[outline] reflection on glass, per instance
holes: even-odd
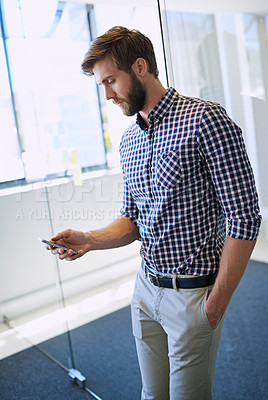
[[[244,21],[245,43],[247,55],[248,68],[249,76],[249,87],[245,89],[245,93],[246,92],[253,97],[264,99],[265,95],[264,87],[263,82],[263,76],[261,56],[261,44],[260,44],[258,27],[259,21],[259,17],[254,15],[244,15],[243,17]]]
[[[172,56],[172,63],[175,67],[174,72],[175,81],[181,93],[203,98],[208,100],[217,101],[223,104],[224,102],[220,63],[215,25],[214,16],[207,14],[191,13],[167,10],[167,17],[170,42],[170,48]]]

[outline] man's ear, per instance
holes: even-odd
[[[133,64],[132,67],[133,71],[137,74],[137,76],[143,77],[146,73],[148,70],[147,63],[145,59],[143,58],[137,58]]]

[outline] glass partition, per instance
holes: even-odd
[[[1,241],[3,248],[7,250],[2,254],[0,287],[2,310],[5,322],[13,329],[16,336],[22,340],[22,348],[34,345],[38,346],[55,335],[61,335],[61,353],[57,355],[52,353],[51,356],[67,367],[72,365],[71,354],[68,342],[66,320],[63,305],[64,301],[60,286],[60,279],[56,259],[43,249],[43,245],[37,241],[38,236],[51,237],[51,221],[49,217],[49,205],[44,195],[41,187],[25,187],[23,192],[10,193],[6,190],[1,192],[0,200],[1,220]]]
[[[0,0],[0,75],[1,91],[0,100],[1,172],[0,177],[1,241],[4,249],[11,249],[2,257],[0,288],[1,318],[14,332],[21,344],[17,350],[34,345],[67,370],[75,367],[66,311],[59,260],[43,249],[43,245],[37,241],[38,236],[49,240],[54,234],[54,223],[61,211],[58,203],[54,209],[50,206],[52,187],[64,188],[64,183],[72,182],[76,185],[82,185],[82,173],[88,170],[107,166],[98,93],[95,82],[81,74],[80,65],[91,39],[89,15],[92,9],[88,4],[64,1]],[[61,182],[54,180],[59,176],[69,177]],[[52,337],[57,337],[57,346],[51,344]],[[57,192],[56,201],[65,194]],[[0,357],[10,354],[7,349]]]

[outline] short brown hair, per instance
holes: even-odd
[[[131,68],[136,59],[140,57],[146,60],[148,67],[148,71],[156,77],[158,77],[158,71],[155,54],[152,43],[149,38],[137,30],[130,30],[124,27],[116,26],[107,31],[106,33],[98,37],[93,41],[91,46],[86,54],[82,63],[82,70],[86,75],[90,76],[94,75],[93,70],[95,63],[102,60],[107,56],[111,57],[116,67],[130,74]]]

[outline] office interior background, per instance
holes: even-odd
[[[140,263],[138,241],[123,248],[91,253],[73,263],[62,262],[45,250],[38,237],[48,239],[58,232],[68,228],[86,231],[107,225],[119,215],[122,193],[122,180],[118,150],[121,134],[133,119],[123,116],[119,109],[105,100],[102,88],[96,86],[95,80],[82,75],[80,65],[92,39],[116,24],[138,29],[151,38],[156,52],[161,80],[165,86],[173,86],[182,94],[219,102],[225,107],[229,115],[241,126],[256,180],[263,219],[260,236],[252,256],[256,260],[268,263],[268,134],[268,4],[266,0],[201,0],[167,0],[163,1],[151,0],[71,0],[0,0],[1,35],[0,42],[0,203],[1,225],[0,314],[0,359],[34,345],[42,347],[44,341],[57,335],[66,334],[72,329],[129,304],[135,275]],[[62,345],[66,347],[65,357],[58,359],[56,354],[49,354],[66,367],[72,368],[69,340],[63,340]]]

